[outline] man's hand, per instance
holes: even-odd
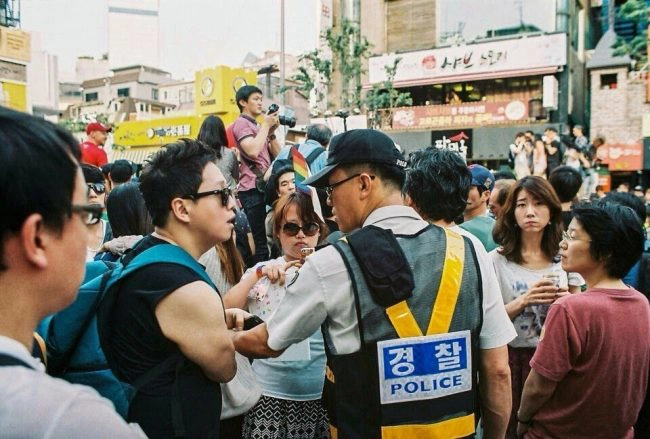
[[[272,134],[279,125],[279,111],[275,111],[277,112],[271,113],[266,115],[262,124],[268,127],[268,135]]]
[[[243,330],[244,326],[244,321],[251,316],[251,314],[241,309],[237,308],[229,308],[225,310],[226,320],[226,324],[229,329],[239,330],[237,331]]]

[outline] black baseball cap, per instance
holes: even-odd
[[[337,135],[332,138],[328,151],[328,158],[326,166],[319,172],[305,180],[304,184],[316,187],[324,187],[328,185],[328,176],[338,165],[345,164],[371,163],[392,166],[402,169],[406,169],[407,163],[403,156],[389,137],[380,131],[367,129],[357,129],[348,131]]]

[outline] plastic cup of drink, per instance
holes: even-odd
[[[546,279],[548,279],[552,281],[556,288],[559,288],[560,280],[560,274],[557,272],[550,272],[549,273],[545,273],[542,277]]]

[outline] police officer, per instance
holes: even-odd
[[[453,231],[428,224],[410,207],[404,206],[401,192],[407,164],[390,139],[377,130],[353,130],[333,137],[326,168],[305,182],[326,190],[341,230],[347,236],[309,256],[295,278],[289,280],[285,297],[269,322],[250,331],[236,333],[234,339],[237,350],[251,356],[277,356],[290,345],[307,338],[322,324],[328,357],[325,399],[333,428],[340,438],[465,437],[475,433],[478,401],[477,378],[481,370],[481,391],[492,396],[484,401],[509,400],[509,370],[502,353],[513,332],[501,303],[492,299],[499,291],[483,291],[472,243]],[[485,437],[503,437],[510,410],[509,404],[484,406]],[[482,358],[484,346],[498,346],[499,353],[492,369]],[[485,309],[486,302],[496,305]]]

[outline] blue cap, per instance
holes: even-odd
[[[471,185],[483,188],[492,191],[495,183],[495,178],[491,171],[480,165],[475,164],[468,166],[472,177]]]

